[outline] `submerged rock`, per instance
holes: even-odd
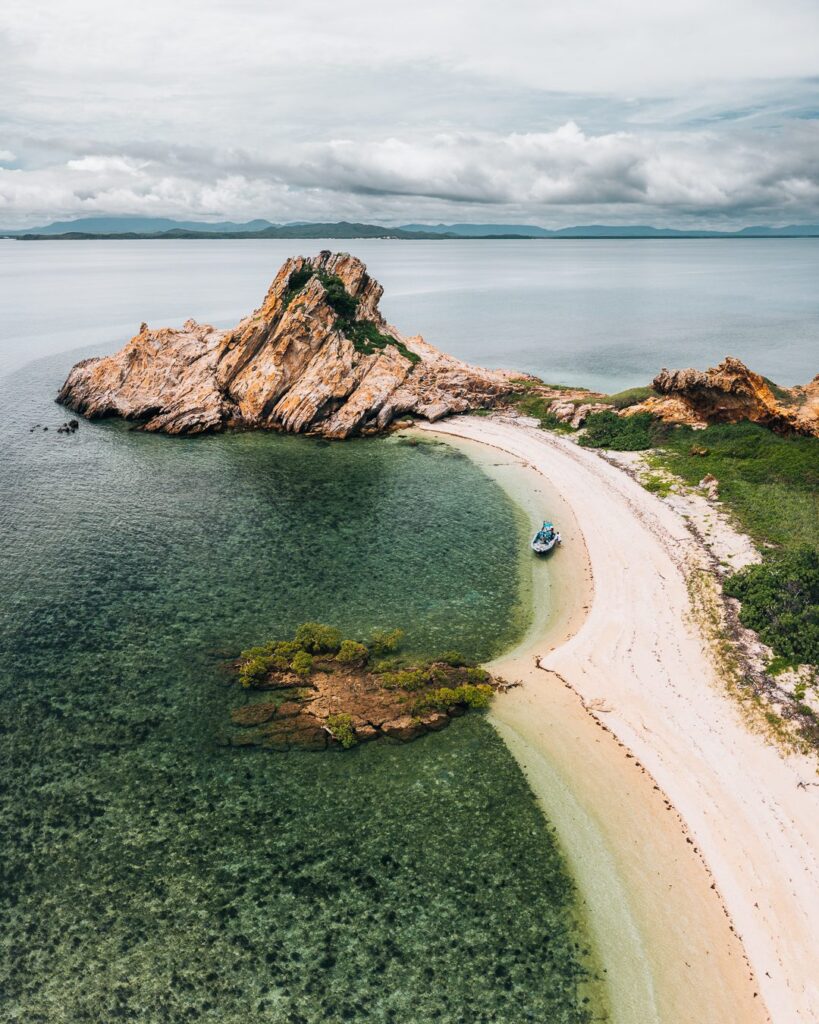
[[[57,400],[89,418],[117,415],[141,421],[142,429],[177,434],[196,434],[231,427],[274,429],[338,438],[385,430],[395,418],[413,414],[430,420],[492,404],[511,390],[511,373],[474,368],[435,349],[420,337],[405,338],[384,321],[378,307],[383,288],[369,276],[363,263],[351,255],[324,251],[314,258],[291,258],[281,267],[260,308],[227,332],[189,319],[181,329],[150,329],[143,323],[138,334],[114,356],[82,360],[72,368]]]

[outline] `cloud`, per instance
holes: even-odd
[[[12,216],[88,214],[96,212],[235,217],[262,215],[285,220],[330,219],[352,216],[395,220],[413,216],[414,202],[438,218],[461,217],[466,209],[500,221],[511,214],[553,224],[588,218],[601,210],[622,222],[649,214],[663,224],[680,215],[715,222],[729,216],[801,219],[819,216],[819,122],[802,122],[779,134],[773,143],[752,133],[727,141],[713,132],[642,133],[622,131],[592,135],[570,120],[552,132],[484,133],[443,133],[411,139],[390,138],[361,142],[342,140],[304,144],[269,154],[152,146],[126,154],[88,154],[45,169],[0,169],[0,210],[7,221]]]
[[[816,219],[816,176],[809,150],[817,148],[819,4],[812,0],[684,0],[662,5],[650,0],[580,0],[572,5],[515,0],[503,3],[422,0],[385,7],[383,0],[302,0],[297,4],[272,4],[265,0],[144,0],[136,7],[99,0],[6,0],[0,11],[0,137],[5,148],[0,171],[0,226],[92,212],[144,212],[201,217],[265,216],[286,220],[350,217],[389,220],[472,216],[502,220],[525,215],[548,225],[582,219],[769,218]]]

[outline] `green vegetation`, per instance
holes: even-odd
[[[745,626],[756,631],[762,640],[780,657],[795,663],[819,664],[819,554],[815,548],[805,546],[785,553],[760,565],[747,566],[725,582],[725,593],[742,601],[740,619]]]
[[[332,654],[341,650],[342,644],[341,633],[336,629],[316,622],[308,622],[299,626],[293,639],[272,641],[266,644],[242,650],[238,664],[238,680],[243,687],[262,687],[271,673],[291,670],[302,676],[310,675],[313,665],[313,655]]]
[[[381,332],[373,322],[365,320],[357,320],[358,300],[347,291],[341,278],[306,264],[300,269],[292,272],[282,298],[282,306],[285,310],[292,300],[313,277],[317,277],[324,287],[328,303],[337,315],[335,327],[351,341],[356,351],[368,355],[391,346],[397,349],[403,357],[413,364],[420,362],[422,358],[406,346],[403,342]]]
[[[666,434],[657,457],[665,467],[693,486],[708,472],[718,479],[720,499],[731,509],[741,527],[760,545],[766,557],[762,565],[745,568],[726,582],[726,592],[742,601],[740,620],[756,631],[777,655],[769,671],[779,671],[796,661],[819,664],[818,634],[819,612],[816,554],[819,549],[819,438],[776,434],[764,427],[749,422],[708,426],[704,431],[678,426]]]
[[[325,289],[328,303],[334,310],[342,321],[352,321],[357,313],[358,300],[348,292],[342,280],[336,275],[329,274],[323,271],[316,271],[315,274],[321,282]]]
[[[661,497],[665,497],[671,492],[672,486],[672,481],[663,475],[656,473],[650,473],[641,480],[643,487],[650,492],[656,494]]]
[[[265,655],[254,655],[247,657],[249,652],[243,652],[243,659],[240,665],[238,674],[240,683],[244,688],[260,685],[274,668],[273,659]]]
[[[474,660],[465,658],[459,651],[450,650],[442,653],[437,660],[445,663],[453,667],[471,667],[475,665]]]
[[[370,652],[374,655],[378,657],[393,653],[399,649],[404,636],[404,631],[400,629],[396,629],[389,631],[381,629],[375,629],[371,634],[369,645]]]
[[[401,689],[409,691],[417,691],[430,686],[441,686],[464,682],[473,685],[487,684],[491,681],[491,674],[482,668],[464,664],[461,658],[452,659],[450,651],[450,658],[442,657],[422,664],[409,667],[399,667],[376,670],[381,678],[382,685],[388,689]],[[453,659],[459,663],[453,665]]]
[[[314,275],[314,271],[309,265],[305,265],[301,269],[292,271],[288,279],[287,286],[282,295],[282,308],[285,309],[289,306],[295,296],[299,294],[309,281]]]
[[[362,664],[367,661],[369,655],[368,648],[364,644],[348,639],[342,641],[335,659],[339,663],[347,665]]]
[[[483,710],[489,705],[493,691],[493,679],[489,672],[454,650],[446,651],[442,656],[422,662],[409,663],[394,655],[405,636],[401,629],[374,629],[369,644],[343,637],[338,629],[321,623],[307,622],[298,627],[293,639],[272,641],[243,651],[238,663],[238,679],[242,686],[263,688],[275,685],[273,674],[293,672],[306,679],[313,672],[328,673],[342,666],[366,673],[386,690],[417,695],[413,709],[417,714],[429,709],[446,710],[458,706]],[[344,716],[335,716],[339,732],[333,727],[333,733],[343,746]],[[401,704],[410,701],[410,697],[399,693],[395,695]]]
[[[307,677],[312,670],[314,660],[312,655],[306,651],[299,651],[294,657],[290,667],[300,676]]]
[[[457,706],[463,706],[475,710],[485,710],[490,706],[493,693],[492,687],[485,684],[476,685],[468,683],[453,687],[442,687],[431,691],[421,696],[413,707],[416,714],[431,710],[439,710],[446,711]]]
[[[341,745],[345,749],[349,749],[357,743],[357,740],[351,715],[344,713],[341,713],[328,716],[326,725],[332,735]]]
[[[337,652],[340,648],[342,641],[342,636],[339,630],[333,627],[313,622],[307,622],[298,627],[293,640],[305,651],[314,654]]]
[[[571,433],[573,429],[570,424],[562,422],[550,412],[548,406],[554,401],[553,397],[545,397],[541,394],[533,390],[533,386],[528,382],[520,382],[522,386],[510,395],[508,400],[510,405],[522,414],[537,419],[541,428],[567,433]]]
[[[410,350],[403,342],[380,332],[374,323],[364,320],[346,322],[341,328],[343,332],[352,342],[356,350],[367,355],[373,354],[377,351],[392,346],[398,350],[404,358],[414,365],[422,360],[418,354]]]
[[[780,404],[789,405],[794,405],[797,401],[794,394],[791,390],[784,388],[769,378],[763,376],[763,379],[770,389],[776,399]]]
[[[771,544],[784,549],[792,549],[804,544],[819,547],[819,439],[794,435],[782,436],[756,424],[746,423],[713,425],[703,430],[681,427],[674,428],[663,437],[660,457],[664,466],[694,487],[708,472],[719,480],[720,498],[731,508],[743,529],[760,544]]]
[[[419,690],[430,683],[428,668],[416,668],[414,669],[402,669],[397,671],[380,673],[382,685],[387,689],[404,689],[410,691]]]
[[[608,395],[604,400],[618,410],[624,409],[642,402],[656,393],[651,386],[640,386],[627,389],[618,393]]]
[[[595,448],[604,448],[617,451],[635,451],[648,449],[655,443],[658,423],[650,413],[638,413],[632,416],[622,417],[613,411],[604,410],[590,414],[586,421],[586,432],[579,440],[583,446]]]

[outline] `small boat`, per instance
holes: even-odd
[[[545,521],[542,526],[535,535],[532,540],[530,545],[533,552],[537,554],[545,554],[552,550],[556,545],[561,543],[561,537],[559,533],[551,522]]]

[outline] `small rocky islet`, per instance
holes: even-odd
[[[345,253],[322,252],[313,258],[289,258],[277,273],[261,307],[229,331],[188,320],[182,329],[149,329],[147,325],[116,355],[83,360],[73,367],[58,396],[58,401],[91,419],[112,415],[137,421],[143,430],[190,435],[232,428],[278,430],[340,438],[383,431],[397,418],[408,413],[433,421],[450,414],[495,405],[521,375],[474,367],[439,351],[419,337],[405,338],[384,320],[378,306],[383,290],[358,259]]]
[[[404,632],[375,630],[367,643],[344,638],[338,629],[319,623],[303,623],[291,639],[275,640],[247,650],[231,665],[236,683],[247,692],[266,692],[265,700],[252,700],[231,710],[233,729],[225,738],[229,746],[259,746],[282,751],[290,749],[323,750],[330,748],[348,749],[360,743],[382,738],[405,743],[429,731],[438,731],[469,710],[486,710],[495,692],[509,685],[453,650],[428,660],[407,660],[397,655]]]

